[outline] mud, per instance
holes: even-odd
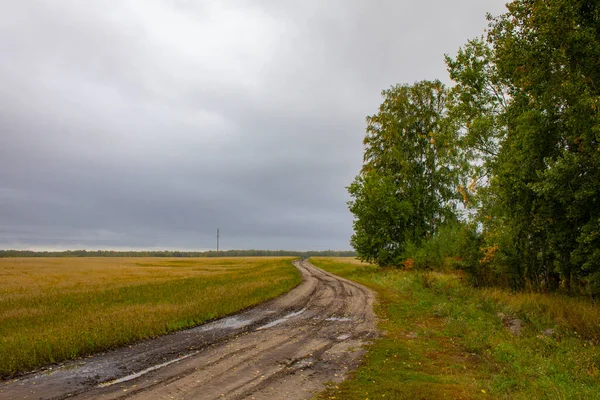
[[[364,352],[363,345],[377,334],[373,310],[374,294],[362,286],[322,271],[306,261],[296,261],[295,265],[302,272],[303,282],[287,294],[236,315],[173,334],[146,341],[30,374],[13,381],[0,383],[0,398],[5,399],[163,399],[306,399],[324,388],[325,382],[340,382],[357,366]]]

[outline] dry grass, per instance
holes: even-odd
[[[46,364],[73,358],[202,323],[256,304],[287,291],[300,282],[300,275],[290,262],[292,258],[255,257],[251,258],[202,258],[194,259],[122,258],[30,258],[0,259],[0,376],[5,377]]]
[[[569,297],[558,294],[528,293],[513,293],[505,290],[495,289],[486,289],[481,291],[485,297],[503,304],[509,313],[520,317],[532,322],[542,323],[540,330],[543,326],[557,328],[565,333],[571,332],[577,336],[600,343],[600,306],[585,298]]]
[[[344,276],[350,273],[354,273],[357,271],[369,271],[373,272],[381,270],[380,268],[373,264],[367,263],[353,257],[311,257],[310,259],[313,264],[337,275]]]

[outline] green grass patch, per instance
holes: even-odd
[[[209,320],[233,313],[284,293],[300,283],[301,275],[291,263],[292,258],[255,257],[228,259],[187,259],[85,258],[0,259],[0,377],[6,377],[50,363],[62,361],[200,324]]]
[[[340,385],[332,386],[317,397],[325,399],[444,399],[498,398],[507,399],[597,399],[600,392],[600,350],[598,343],[600,308],[584,300],[553,295],[518,293],[496,290],[479,290],[468,285],[460,274],[406,271],[395,269],[383,269],[351,259],[337,258],[311,258],[314,265],[369,287],[378,293],[377,313],[380,319],[379,326],[385,335],[369,346],[362,366]],[[508,326],[518,318],[524,324],[518,337],[509,331]]]

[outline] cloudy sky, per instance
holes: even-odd
[[[21,0],[0,2],[0,248],[64,249],[135,248],[208,249],[215,247],[215,230],[220,227],[222,248],[348,249],[353,221],[345,203],[349,199],[345,189],[360,168],[366,115],[374,113],[380,101],[380,91],[392,84],[439,78],[447,82],[443,53],[453,54],[467,39],[484,33],[486,12],[502,13],[504,0],[311,0],[305,1],[253,0]]]

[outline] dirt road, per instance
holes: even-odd
[[[348,371],[356,367],[363,353],[361,346],[370,338],[376,335],[375,317],[372,308],[374,297],[371,291],[357,284],[329,274],[304,261],[296,261],[295,265],[303,274],[303,282],[287,294],[241,313],[194,328],[83,359],[25,376],[15,381],[0,383],[0,399],[60,399],[64,398],[91,399],[306,399],[324,388],[324,382],[340,382]]]

